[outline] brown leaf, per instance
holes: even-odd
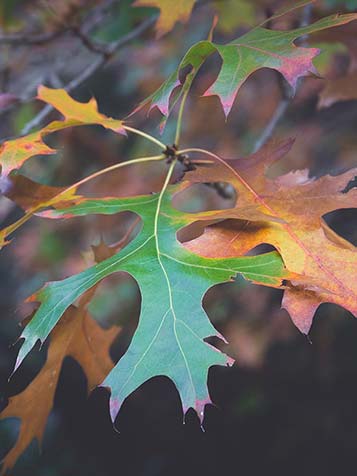
[[[283,305],[289,312],[294,322],[301,331],[305,333],[309,331],[315,310],[323,302],[337,303],[357,315],[357,283],[354,278],[357,267],[357,253],[356,248],[331,230],[321,217],[331,211],[346,208],[357,207],[357,189],[352,189],[347,193],[343,193],[346,186],[357,174],[357,168],[335,177],[327,176],[315,180],[307,177],[306,171],[296,171],[274,180],[266,177],[266,171],[270,165],[281,158],[291,148],[292,140],[277,145],[269,144],[257,153],[249,157],[229,162],[228,166],[220,162],[214,167],[201,168],[186,177],[192,182],[208,182],[220,180],[231,183],[237,191],[238,198],[235,210],[224,210],[210,214],[206,212],[206,219],[213,218],[229,219],[238,217],[241,211],[255,204],[260,212],[266,216],[258,221],[254,213],[252,219],[225,222],[209,227],[204,234],[185,245],[190,250],[208,257],[228,257],[244,255],[260,244],[265,243],[272,245],[279,251],[288,270],[306,278],[306,282],[292,283],[292,288],[285,291]],[[268,215],[280,221],[270,219]]]
[[[35,437],[41,443],[47,420],[52,408],[56,388],[63,361],[66,356],[71,356],[79,362],[87,377],[88,389],[91,390],[102,381],[114,365],[109,356],[109,349],[119,329],[114,327],[108,330],[102,329],[90,316],[83,306],[78,307],[73,306],[67,311],[52,333],[46,363],[34,380],[29,384],[23,392],[11,398],[9,404],[2,414],[2,418],[16,417],[21,420],[20,434],[15,445],[6,456],[3,463],[3,473],[13,467],[18,458]]]
[[[63,361],[66,356],[73,357],[81,366],[87,378],[88,391],[90,391],[102,382],[113,367],[113,363],[109,355],[109,351],[114,339],[121,330],[116,327],[105,330],[92,318],[86,310],[98,286],[98,284],[87,291],[80,300],[78,307],[72,306],[67,310],[51,334],[46,363],[39,373],[23,392],[10,398],[10,403],[1,414],[2,418],[16,417],[21,419],[20,433],[17,442],[4,459],[2,471],[4,473],[14,466],[18,458],[35,437],[41,445],[41,443],[47,420],[52,408],[56,388]],[[102,240],[99,245],[93,246],[95,261],[99,263],[125,245],[134,227],[130,227],[128,231],[121,241],[112,247],[108,247]]]
[[[51,200],[69,187],[55,187],[37,183],[29,178],[21,175],[13,175],[8,177],[6,188],[3,190],[3,194],[8,198],[15,202],[17,205],[26,210],[39,206],[45,206],[49,201],[52,205]],[[76,189],[70,189],[67,194],[61,195],[61,199],[67,201],[78,197],[75,193]]]

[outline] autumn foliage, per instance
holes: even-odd
[[[88,102],[77,101],[64,89],[39,85],[36,99],[56,113],[55,120],[22,136],[3,141],[0,152],[2,194],[23,210],[22,216],[1,230],[0,244],[7,249],[21,232],[19,228],[31,219],[68,221],[95,215],[108,216],[131,212],[137,217],[122,240],[111,247],[102,241],[94,248],[87,268],[64,279],[48,282],[26,300],[36,306],[23,325],[14,372],[36,345],[49,341],[46,364],[26,389],[11,398],[1,417],[21,418],[21,428],[16,444],[5,457],[3,471],[11,469],[19,456],[35,438],[40,442],[53,404],[55,391],[64,357],[71,356],[80,364],[87,378],[89,391],[100,385],[110,391],[110,412],[113,424],[123,403],[137,388],[155,376],[166,376],[175,384],[182,404],[183,418],[192,407],[203,423],[205,405],[211,403],[207,382],[209,369],[215,365],[231,366],[235,361],[223,351],[228,335],[223,337],[212,324],[201,304],[206,292],[215,285],[241,278],[254,284],[283,290],[282,304],[301,333],[308,334],[317,308],[323,303],[336,303],[357,317],[356,247],[329,227],[323,216],[333,211],[357,207],[357,190],[352,183],[357,173],[356,168],[337,175],[324,175],[316,179],[305,169],[274,173],[274,167],[284,162],[294,146],[294,138],[269,139],[254,153],[226,159],[215,151],[197,147],[195,143],[181,146],[182,126],[186,122],[185,106],[197,74],[215,54],[220,61],[217,73],[210,75],[210,85],[202,92],[202,96],[217,96],[227,119],[235,102],[239,105],[240,91],[253,73],[264,68],[277,71],[293,95],[305,77],[319,77],[314,62],[320,50],[307,44],[306,36],[314,33],[322,43],[345,43],[352,58],[346,74],[329,80],[321,91],[318,104],[321,108],[356,96],[356,13],[333,14],[290,29],[275,29],[276,22],[305,8],[312,2],[300,1],[279,10],[237,38],[223,44],[213,40],[219,15],[215,20],[208,36],[190,47],[175,70],[155,91],[132,107],[126,118],[113,118],[101,113],[94,97]],[[154,153],[115,163],[81,178],[68,186],[40,183],[22,173],[23,167],[35,156],[45,156],[49,164],[58,151],[46,142],[49,135],[71,128],[90,125],[101,126],[125,141],[129,135],[143,138]],[[119,272],[129,273],[138,284],[141,296],[141,310],[138,325],[127,350],[115,366],[108,351],[121,328],[104,329],[91,317],[88,307],[101,282]],[[155,26],[157,42],[179,22],[188,23],[195,0],[136,0],[135,7],[158,7],[159,13]],[[196,186],[217,188],[223,194],[228,186],[232,199],[229,206],[188,212],[180,204]],[[156,109],[161,113],[159,130],[163,132],[169,121],[175,121],[174,135],[169,145],[163,142],[159,133],[154,136],[134,126],[137,115],[144,109],[149,112]],[[84,187],[98,177],[107,177],[117,169],[122,169],[123,183],[119,185],[118,196],[86,195]],[[152,185],[151,193],[129,192],[131,181],[128,170],[134,166],[140,181],[146,181],[141,166],[161,166]],[[216,120],[216,128],[225,128],[223,117]],[[214,345],[206,341],[215,337]]]

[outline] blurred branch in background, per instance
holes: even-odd
[[[271,118],[254,144],[253,152],[258,151],[272,136],[276,127],[285,114],[293,98],[288,84],[282,78],[279,74],[279,83],[281,94],[281,99],[278,104],[274,113]],[[299,27],[307,26],[310,23],[312,14],[312,4],[306,5],[302,11],[301,19],[299,23]],[[307,34],[300,39],[300,46],[307,46]],[[301,83],[302,82],[298,80],[297,91]]]
[[[88,12],[82,24],[76,17],[68,21],[62,23],[53,31],[35,34],[31,33],[20,33],[5,35],[0,35],[0,47],[24,47],[45,46],[53,43],[68,34],[76,37],[91,55],[95,55],[95,59],[90,56],[88,60],[88,64],[67,82],[61,81],[61,72],[65,63],[65,59],[55,68],[49,67],[50,71],[44,71],[43,82],[47,81],[51,86],[64,88],[68,92],[75,90],[107,63],[118,51],[150,28],[156,22],[157,14],[150,17],[119,39],[108,44],[94,41],[91,36],[93,31],[103,27],[113,6],[118,3],[118,0],[109,0]],[[0,111],[0,115],[4,115],[20,105],[30,103],[36,99],[35,93],[39,82],[38,80],[29,84],[22,95],[4,94],[8,100]],[[26,134],[33,128],[39,125],[53,109],[51,106],[46,106],[30,121],[23,128],[21,133]],[[6,71],[10,68],[6,67]]]
[[[0,35],[0,45],[7,45],[16,46],[20,45],[25,46],[29,46],[47,44],[61,36],[74,28],[79,26],[76,19],[72,22],[66,23],[59,22],[59,26],[53,31],[34,34],[30,32],[23,32],[12,34]],[[105,19],[113,5],[119,1],[117,0],[108,0],[89,12],[81,27],[83,34],[87,34]]]
[[[85,70],[78,76],[74,78],[68,83],[62,86],[67,92],[71,92],[81,85],[99,69],[107,63],[118,51],[118,50],[126,45],[131,41],[139,36],[153,25],[156,20],[156,15],[144,21],[141,25],[140,25],[125,36],[117,41],[112,43],[104,50],[100,53],[97,51],[100,55],[98,59],[92,63],[91,62]],[[28,122],[21,132],[24,135],[28,133],[34,128],[40,125],[44,119],[48,116],[53,109],[53,107],[48,105],[43,108],[30,122]]]

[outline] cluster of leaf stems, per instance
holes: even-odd
[[[212,160],[201,160],[191,161],[187,154],[192,153],[199,153],[207,155],[214,159],[221,161],[219,157],[213,153],[204,149],[194,148],[179,149],[179,144],[182,126],[183,113],[188,94],[190,88],[186,87],[179,107],[174,144],[171,146],[166,145],[155,137],[143,131],[124,124],[123,127],[126,131],[142,137],[158,146],[161,150],[160,154],[151,156],[141,157],[112,165],[93,173],[86,177],[76,182],[63,190],[45,204],[36,205],[27,210],[25,214],[18,220],[8,227],[7,231],[7,235],[11,234],[30,219],[32,216],[48,206],[51,206],[51,201],[54,199],[58,200],[61,196],[65,197],[66,194],[75,190],[82,185],[102,175],[123,167],[153,161],[164,161],[172,165],[169,169],[168,174],[170,176],[177,162],[181,162],[184,166],[186,171],[195,169],[195,164],[203,164],[212,163]]]

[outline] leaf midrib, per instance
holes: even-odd
[[[159,222],[160,210],[163,197],[166,190],[168,186],[176,161],[174,161],[171,165],[169,170],[165,181],[160,193],[158,200],[155,216],[154,223],[154,227],[155,247],[157,255],[157,259],[165,278],[167,284],[170,307],[169,310],[171,310],[174,320],[173,328],[176,341],[184,361],[191,386],[194,393],[196,396],[196,392],[191,373],[186,356],[180,342],[177,334],[176,325],[178,320],[174,309],[171,285],[168,274],[162,262],[161,257],[161,253],[159,243]]]

